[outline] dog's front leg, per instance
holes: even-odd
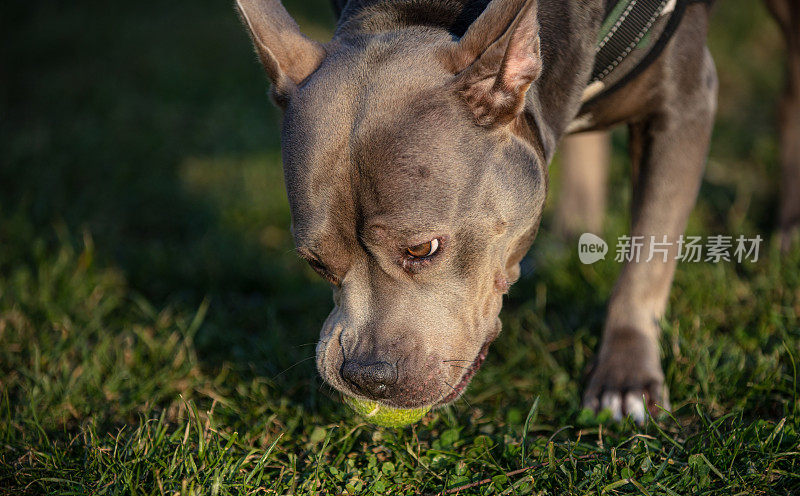
[[[676,264],[677,240],[683,232],[697,195],[706,159],[716,104],[716,75],[711,57],[706,49],[700,48],[696,61],[695,73],[690,80],[684,73],[667,87],[664,103],[646,118],[630,125],[630,145],[633,170],[632,238],[643,241],[639,258],[625,264],[611,297],[601,347],[584,396],[584,405],[595,410],[610,409],[617,420],[628,414],[641,423],[645,420],[644,396],[649,410],[653,413],[656,404],[667,407],[668,397],[660,362],[658,321],[664,312]],[[653,248],[668,249],[666,255],[657,249],[650,258],[651,239],[662,244],[665,235],[667,243]]]

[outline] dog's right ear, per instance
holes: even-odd
[[[319,43],[304,36],[296,23],[278,0],[236,0],[236,6],[249,32],[261,61],[273,85],[273,95],[277,104],[282,107],[286,107],[289,97],[296,87],[319,67],[326,55],[324,47]]]
[[[454,83],[458,91],[470,107],[478,124],[487,127],[510,123],[520,116],[524,108],[526,91],[540,75],[542,68],[542,60],[540,49],[537,0],[492,0],[459,40],[444,48],[444,62],[456,77]]]

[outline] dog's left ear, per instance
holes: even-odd
[[[319,67],[326,55],[324,47],[319,43],[304,36],[295,22],[279,0],[236,0],[236,7],[250,34],[262,63],[273,85],[273,96],[280,107],[285,107],[290,96],[297,86]]]
[[[522,113],[528,88],[540,76],[542,65],[537,14],[537,0],[492,0],[481,15],[470,26],[460,40],[446,49],[445,60],[456,76],[454,83],[457,90],[470,107],[479,125],[489,127],[508,124]]]

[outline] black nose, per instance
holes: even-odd
[[[340,373],[344,380],[355,387],[358,391],[367,396],[374,399],[378,399],[387,396],[389,388],[397,382],[397,368],[388,362],[382,361],[367,363],[354,360],[345,360],[341,368]]]

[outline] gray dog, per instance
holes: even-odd
[[[714,118],[717,89],[715,67],[705,43],[709,6],[698,3],[688,5],[679,26],[659,57],[619,91],[587,103],[585,96],[606,5],[603,0],[352,0],[334,5],[342,12],[332,41],[323,45],[304,37],[278,0],[238,0],[238,7],[273,86],[273,98],[283,111],[282,144],[286,183],[297,250],[333,287],[335,307],[323,325],[316,360],[322,377],[342,393],[405,408],[445,404],[457,398],[481,364],[501,327],[499,317],[503,296],[520,275],[519,264],[536,236],[548,187],[548,165],[561,138],[568,133],[628,123],[633,174],[632,235],[675,241],[683,232],[700,186]],[[601,346],[583,401],[590,409],[610,408],[617,419],[628,414],[640,422],[656,404],[669,407],[659,353],[659,320],[665,308],[675,268],[675,256],[625,264],[611,297]],[[451,360],[469,367],[451,367]]]

